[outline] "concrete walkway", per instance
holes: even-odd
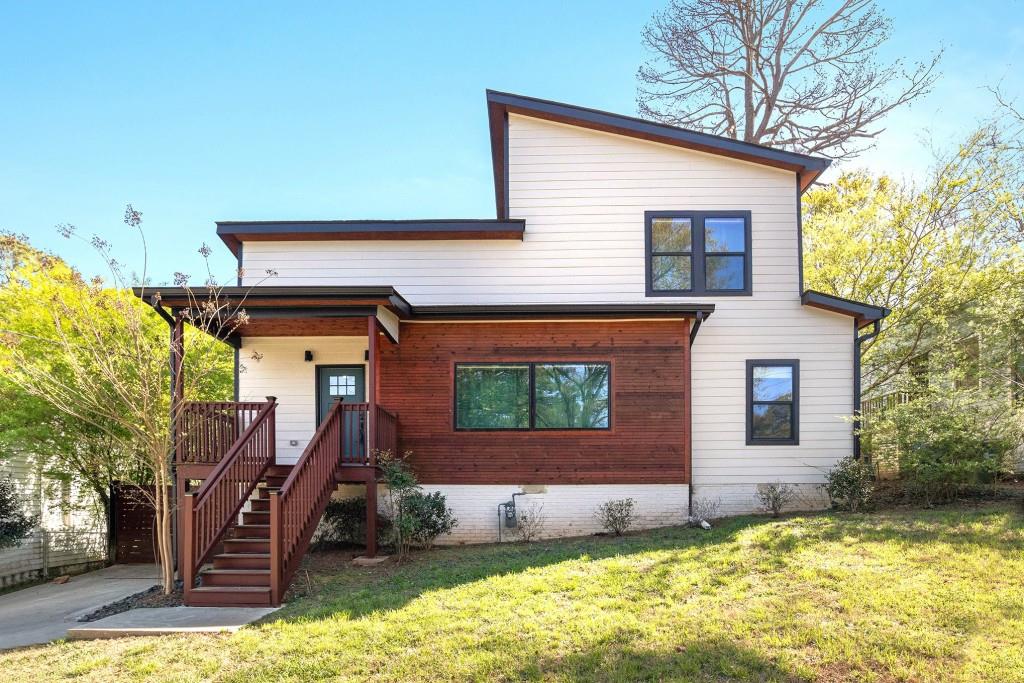
[[[160,608],[140,608],[113,615],[96,621],[77,625],[68,632],[69,639],[91,639],[162,635],[178,633],[201,633],[232,632],[275,611],[280,608],[208,607],[193,607],[180,606]]]
[[[107,604],[145,590],[159,583],[159,569],[154,565],[116,565],[104,569],[71,577],[68,583],[61,585],[47,583],[0,596],[0,650],[45,642],[65,637],[69,628],[81,625],[77,619]]]

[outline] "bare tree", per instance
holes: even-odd
[[[96,236],[90,241],[109,267],[109,278],[88,280],[57,258],[43,258],[36,268],[18,273],[42,300],[43,312],[31,330],[0,328],[0,348],[8,378],[29,394],[47,402],[70,419],[85,422],[120,445],[116,450],[148,473],[156,491],[150,501],[154,508],[156,549],[165,593],[173,590],[171,468],[176,436],[172,429],[184,404],[172,404],[170,393],[171,356],[168,352],[167,326],[144,301],[159,306],[159,289],[143,287],[136,293],[128,285],[146,282],[145,241],[140,213],[129,205],[124,220],[144,240],[142,275],[129,276],[111,254],[110,245]],[[189,400],[203,397],[212,375],[222,371],[226,358],[219,344],[249,321],[240,301],[226,298],[210,273],[208,262],[206,288],[192,290],[185,274],[175,274],[175,283],[189,292],[190,306],[178,314],[191,326],[176,345],[173,359],[185,371],[178,373],[181,396]],[[70,238],[78,237],[71,226],[64,226],[61,233]],[[211,250],[204,245],[199,252],[207,259]]]
[[[812,154],[825,154],[835,159],[852,158],[869,146],[883,129],[880,122],[888,113],[928,92],[937,77],[941,50],[908,70],[900,59],[887,64],[876,62],[877,49],[891,36],[891,20],[870,0],[673,0],[666,10],[655,15],[642,34],[643,42],[653,57],[639,69],[638,106],[642,117],[751,142]]]

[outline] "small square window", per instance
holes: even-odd
[[[751,295],[750,211],[650,211],[645,213],[647,257],[647,296],[728,295]]]

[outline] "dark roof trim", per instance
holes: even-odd
[[[661,303],[639,303],[635,304],[504,304],[482,305],[442,305],[414,306],[411,320],[515,320],[571,318],[608,318],[641,317],[664,318],[695,317],[698,313],[707,318],[715,309],[715,304]]]
[[[262,308],[270,310],[288,308],[295,310],[317,306],[339,308],[352,306],[361,308],[384,305],[402,317],[410,315],[412,306],[391,286],[267,286],[245,287],[235,286],[218,288],[200,287],[165,287],[153,286],[144,288],[132,288],[135,295],[149,300],[158,294],[163,305],[172,308],[186,307],[214,296],[244,302],[243,306],[248,309]],[[347,304],[336,302],[352,302]]]
[[[427,219],[423,220],[335,220],[311,221],[217,221],[217,234],[235,255],[240,253],[241,243],[245,241],[296,240],[398,240],[421,239],[495,239],[522,240],[525,229],[525,220],[464,219]]]
[[[811,290],[807,290],[801,295],[801,304],[851,316],[856,318],[858,329],[885,318],[891,313],[889,309]]]
[[[509,113],[519,114],[701,151],[791,170],[798,174],[801,190],[805,190],[832,163],[828,159],[787,151],[622,115],[553,101],[488,90],[487,97],[493,167],[495,178],[495,195],[499,218],[507,218],[507,117]]]

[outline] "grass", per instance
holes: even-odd
[[[724,521],[711,532],[675,528],[615,538],[591,538],[533,544],[442,549],[423,554],[398,568],[313,570],[310,591],[274,615],[274,620],[227,636],[189,636],[63,643],[0,654],[0,667],[8,680],[168,681],[453,680],[539,680],[620,681],[660,680],[849,681],[1024,681],[1024,521],[1010,503],[925,511],[901,510],[864,515],[820,514],[779,519],[739,518]]]

